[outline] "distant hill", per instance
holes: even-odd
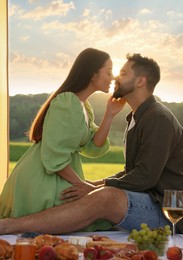
[[[43,94],[27,95],[23,95],[21,94],[10,97],[10,141],[29,141],[25,135],[29,128],[36,114],[41,106],[45,101],[50,94],[44,93]],[[126,125],[126,115],[129,113],[130,109],[127,104],[122,111],[114,118],[111,128],[109,138],[110,136],[111,145],[121,145],[122,143],[123,133],[125,129]],[[94,111],[96,124],[99,124],[101,121],[105,110],[106,104],[110,94],[98,93],[94,93],[89,99]],[[183,103],[173,103],[161,102],[164,104],[173,112],[181,124],[183,125]]]

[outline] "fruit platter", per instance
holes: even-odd
[[[11,243],[4,239],[0,235],[0,259],[9,260],[86,260],[98,260],[102,259],[117,260],[155,260],[159,259],[180,260],[182,259],[182,251],[180,247],[176,246],[167,246],[167,243],[170,232],[169,227],[159,228],[155,230],[149,229],[146,224],[142,224],[140,230],[132,230],[128,235],[126,241],[119,241],[105,235],[105,232],[93,234],[87,234],[87,236],[77,236],[77,233],[72,235],[63,237],[49,234],[40,234],[32,238],[22,238],[23,243],[21,247],[16,243]],[[164,248],[158,246],[163,242]],[[163,259],[161,255],[162,251],[164,254]],[[32,252],[28,249],[34,250]],[[32,254],[32,257],[28,254]],[[159,251],[155,250],[158,248]],[[154,246],[157,245],[157,248]]]

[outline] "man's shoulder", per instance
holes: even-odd
[[[161,116],[159,117],[163,116],[167,118],[171,118],[169,119],[175,118],[175,115],[171,112],[169,108],[167,107],[162,103],[158,101],[157,101],[153,103],[152,103],[145,112],[144,114],[155,116]]]

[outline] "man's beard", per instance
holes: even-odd
[[[117,86],[116,90],[114,89],[113,95],[114,99],[115,97],[116,99],[125,97],[126,95],[132,93],[134,90],[134,80],[132,80],[124,84],[118,84],[118,88]]]
[[[120,87],[116,90],[114,90],[113,95],[113,97],[116,99],[121,98],[125,95],[123,95],[121,90]]]

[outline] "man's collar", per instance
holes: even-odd
[[[134,116],[132,111],[127,115],[126,120],[129,122],[131,120],[132,116],[132,114],[136,123],[141,117],[147,109],[152,103],[156,102],[156,98],[152,95],[139,106],[134,114]]]

